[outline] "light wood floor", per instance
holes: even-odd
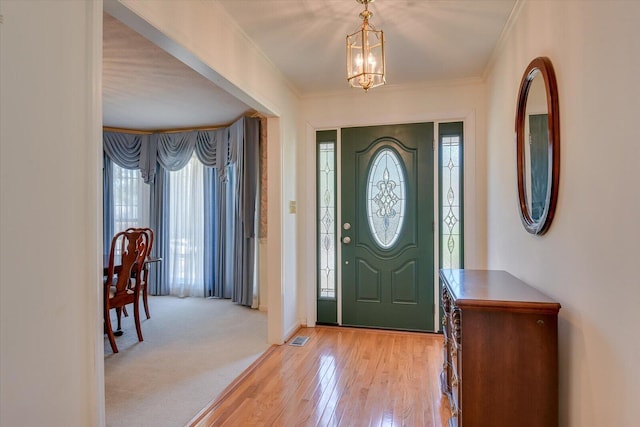
[[[303,347],[286,345],[275,347],[243,378],[231,386],[220,398],[193,420],[192,426],[442,426],[447,425],[449,414],[447,399],[440,394],[438,379],[442,364],[443,341],[441,335],[367,330],[350,328],[317,327],[301,329],[296,335],[310,336],[309,342]]]

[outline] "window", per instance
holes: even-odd
[[[336,246],[337,240],[337,178],[336,170],[337,160],[337,130],[326,130],[316,132],[316,138],[317,150],[316,155],[317,163],[316,167],[317,203],[316,219],[317,233],[317,322],[321,324],[337,324],[337,297],[338,269],[337,260],[338,250]]]
[[[113,199],[114,213],[113,217],[114,229],[113,227],[114,234],[132,227],[141,227],[148,226],[149,222],[149,186],[144,183],[139,170],[131,170],[122,168],[114,163],[112,163],[113,189]]]
[[[439,125],[439,199],[440,209],[439,240],[440,268],[449,269],[463,268],[463,165],[462,122],[455,123],[443,123]]]
[[[390,249],[397,240],[401,232],[404,218],[405,202],[405,176],[403,165],[395,152],[388,148],[384,148],[375,155],[368,173],[367,184],[367,214],[370,231],[376,242],[383,249]]]
[[[335,178],[335,143],[323,142],[318,145],[318,169],[317,173],[318,197],[318,209],[317,216],[318,226],[319,294],[320,298],[335,298],[336,286],[336,265],[336,232],[335,228],[336,216],[335,191],[336,187]]]

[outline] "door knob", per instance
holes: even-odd
[[[344,244],[349,244],[351,242],[351,238],[348,236],[345,237],[344,236],[342,240]]]

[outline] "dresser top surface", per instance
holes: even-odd
[[[450,270],[442,269],[439,275],[449,290],[457,306],[461,307],[468,306],[519,306],[523,308],[558,311],[560,307],[559,303],[505,271],[495,270],[474,270],[464,269]]]

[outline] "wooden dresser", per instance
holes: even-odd
[[[451,408],[450,426],[477,427],[554,427],[558,425],[558,359],[557,316],[560,304],[506,272],[499,270],[440,270],[443,303],[444,363],[440,380],[442,391],[448,398]]]

